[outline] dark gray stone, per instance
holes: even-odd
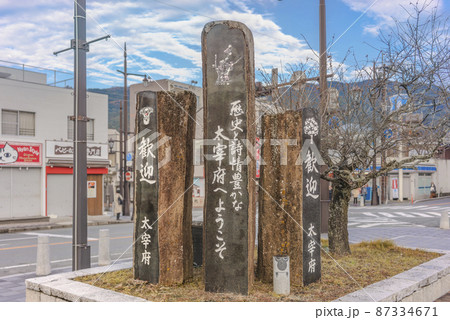
[[[135,218],[134,241],[134,260],[133,267],[135,279],[143,280],[153,283],[159,283],[159,257],[158,234],[158,191],[159,185],[158,176],[157,123],[157,95],[155,92],[146,91],[137,94],[136,129],[135,184],[135,210],[136,214]]]
[[[303,284],[307,285],[321,279],[321,253],[320,226],[321,222],[320,207],[320,172],[319,167],[320,155],[318,151],[320,148],[320,132],[319,119],[313,109],[307,108],[302,109],[302,147],[303,190],[302,220],[303,230]]]
[[[205,283],[205,291],[220,292],[230,292],[247,294],[253,280],[254,222],[255,205],[254,200],[254,182],[255,166],[253,160],[246,166],[247,150],[244,138],[253,144],[255,140],[254,107],[254,75],[253,40],[250,30],[243,24],[231,21],[219,21],[206,24],[202,34],[203,76],[205,117],[204,122],[204,138],[210,141],[214,140],[214,145],[205,145],[205,155],[211,158],[205,159],[205,168],[206,188],[204,221],[205,235],[204,247]],[[237,146],[242,149],[238,151],[230,150]]]

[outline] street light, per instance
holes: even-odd
[[[114,141],[111,137],[108,142],[109,149],[109,153],[111,154],[113,153]]]

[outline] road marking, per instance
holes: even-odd
[[[405,217],[413,217],[415,216],[406,213],[400,212],[395,212],[395,214]]]
[[[367,216],[376,217],[378,216],[374,214],[369,212],[363,212],[361,213]]]
[[[368,228],[376,226],[394,225],[405,225],[405,223],[401,222],[380,222],[382,223],[377,223],[361,225],[360,227],[363,228]],[[408,223],[407,225],[409,225]]]
[[[410,214],[416,215],[418,216],[430,218],[431,216],[427,214],[418,212],[410,212]]]
[[[12,266],[0,267],[0,271],[3,270],[5,270],[17,268],[34,266],[37,264],[35,263],[29,263],[27,264],[16,265]],[[65,262],[72,261],[72,258],[68,258],[70,259],[64,259],[52,261],[50,263],[54,264],[62,262]],[[123,254],[121,253],[114,253],[110,255],[112,256],[110,257],[116,256],[120,256]],[[94,255],[96,256],[92,256],[91,258],[98,258],[98,255]],[[123,258],[126,259],[131,259],[132,257],[128,258]]]
[[[14,238],[4,239],[0,239],[0,242],[12,241],[16,241],[25,240],[33,239],[36,237],[30,237],[26,238]]]
[[[427,206],[427,207],[421,208],[418,210],[440,210],[443,208],[438,207]],[[414,209],[416,209],[415,207]]]
[[[378,212],[378,214],[385,216],[389,218],[391,218],[395,216],[391,214],[386,212]]]
[[[64,235],[56,234],[46,233],[42,233],[26,232],[28,233],[23,233],[24,235],[39,236],[45,236],[57,238],[61,238],[72,239],[72,235]],[[99,240],[96,238],[88,238],[88,241],[94,241]]]
[[[441,213],[437,212],[425,212],[428,214],[439,216],[441,216]]]
[[[0,251],[10,250],[19,249],[30,248],[37,247],[37,244],[32,244],[34,245],[18,246],[16,247],[0,248]],[[72,241],[68,242],[50,243],[48,244],[50,245],[57,245],[72,244]],[[123,239],[128,238],[132,238],[132,236],[120,236],[122,237],[118,237],[110,238],[110,240]],[[88,238],[88,241],[97,241],[97,239],[93,240],[89,240]]]

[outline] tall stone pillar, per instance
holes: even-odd
[[[205,290],[215,292],[231,292],[247,294],[252,285],[254,268],[255,222],[255,201],[254,197],[255,173],[255,163],[252,158],[247,164],[247,142],[255,145],[254,70],[253,38],[249,29],[241,23],[232,21],[217,21],[206,24],[202,34],[203,85],[204,95],[205,180],[204,229],[204,244]]]
[[[279,255],[288,255],[290,259],[290,269],[291,285],[307,285],[320,279],[321,275],[320,221],[320,166],[323,162],[319,153],[319,143],[320,137],[318,119],[312,109],[304,108],[301,112],[289,111],[280,114],[264,116],[262,128],[263,133],[262,158],[264,164],[261,168],[261,174],[259,194],[258,262],[257,271],[258,278],[264,282],[271,283],[273,275],[272,257]]]
[[[303,175],[302,202],[302,212],[303,236],[302,247],[303,280],[303,284],[307,285],[321,279],[321,231],[320,186],[320,166],[324,164],[319,152],[320,148],[320,132],[319,119],[316,112],[310,108],[304,108],[302,111],[302,150],[301,154]]]
[[[298,158],[301,150],[301,128],[302,122],[300,113],[295,111],[287,111],[287,112],[274,115],[265,115],[262,120],[262,132],[263,136],[262,151],[262,164],[260,174],[258,231],[258,254],[257,275],[260,280],[270,284],[273,280],[273,256],[288,255],[290,259],[290,277],[292,285],[302,285],[302,169],[301,163]]]
[[[182,283],[193,276],[193,260],[191,227],[192,223],[193,146],[195,124],[196,98],[194,94],[185,91],[176,95],[171,93],[146,91],[138,93],[136,118],[135,195],[134,208],[135,212],[134,247],[134,278],[147,281],[151,283],[174,284]]]

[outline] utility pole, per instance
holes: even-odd
[[[119,122],[120,120],[119,129],[119,173],[120,171],[119,185],[120,193],[123,200],[124,190],[124,185],[123,185],[125,173],[124,172],[123,151],[123,122],[123,108],[122,101],[120,101],[120,105]]]
[[[325,0],[320,0],[319,11],[319,25],[320,23],[319,32],[320,49],[319,66],[319,93],[320,97],[319,112],[320,130],[322,137],[327,135],[328,131],[326,127],[327,81],[327,66],[326,68],[327,60],[326,35],[326,11]],[[320,183],[321,229],[322,233],[328,232],[329,206],[330,199],[329,192],[329,182],[322,179],[320,179]],[[321,165],[320,170],[321,175],[326,169],[326,165]]]
[[[387,93],[386,67],[383,62],[383,84],[382,93],[383,114],[384,116],[387,111],[387,103],[386,99]],[[385,204],[386,202],[387,196],[386,198],[387,172],[380,177],[381,179],[381,199],[380,197],[381,204]],[[381,154],[381,167],[383,168],[386,164],[386,150],[385,147]],[[386,135],[384,131],[383,134],[381,138],[381,142],[382,146],[384,146],[386,141]]]
[[[127,153],[128,131],[128,105],[127,82],[127,58],[126,41],[124,44],[124,88],[124,137],[124,171],[127,172],[128,168],[126,164]],[[124,175],[124,213],[123,211],[124,216],[130,216],[129,209],[129,185],[125,178],[125,172]]]
[[[320,16],[319,22],[320,24],[320,33],[319,37],[320,45],[319,70],[319,86],[320,98],[319,115],[321,121],[324,119],[326,110],[327,96],[327,72],[326,65],[327,61],[326,38],[326,11],[325,0],[320,0],[319,14]]]
[[[94,40],[86,43],[86,0],[77,0],[74,6],[74,38],[71,42],[71,47],[54,53],[56,55],[60,53],[74,49],[74,114],[71,118],[74,122],[74,160],[73,173],[74,177],[73,182],[73,229],[72,252],[72,270],[77,270],[86,268],[90,268],[90,248],[87,241],[87,142],[86,128],[88,119],[86,109],[87,104],[86,85],[86,54],[89,50],[89,44],[98,41],[109,38],[109,35]]]
[[[148,84],[148,79],[146,73],[145,75],[127,72],[127,56],[126,41],[124,44],[124,71],[116,70],[124,75],[124,81],[123,104],[123,138],[123,157],[121,161],[123,171],[121,179],[121,194],[123,195],[124,209],[123,216],[130,216],[130,199],[129,192],[130,194],[130,189],[128,181],[126,181],[125,176],[126,171],[128,171],[128,166],[126,165],[128,134],[128,101],[127,78],[128,75],[142,76],[144,77],[143,82],[145,88]],[[122,127],[122,119],[121,122],[121,129]]]
[[[376,136],[375,132],[376,124],[376,115],[375,111],[376,97],[374,96],[370,98],[372,99],[373,126],[374,133],[373,148],[374,155],[373,157],[372,172],[373,170],[374,177],[372,181],[372,197],[371,204],[374,205],[378,205],[377,189],[376,174],[377,170],[376,165],[377,164],[376,157]],[[373,65],[373,85],[375,85],[376,77],[376,65],[374,60]]]

